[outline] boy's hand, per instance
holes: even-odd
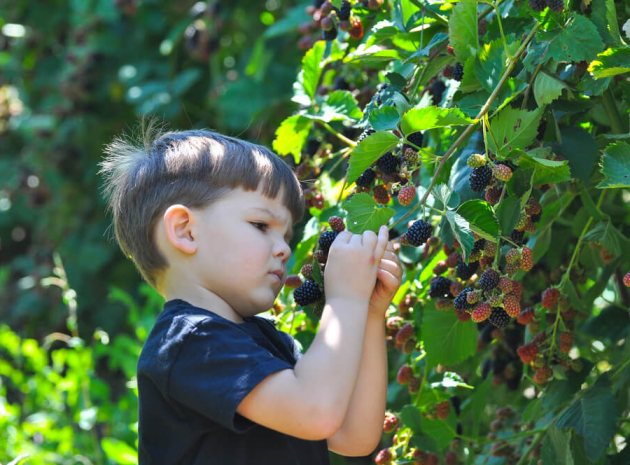
[[[366,231],[362,234],[353,234],[348,231],[343,231],[339,233],[329,250],[324,279],[326,299],[346,299],[368,303],[374,289],[380,264],[387,246],[388,235],[387,228],[383,226],[379,231],[378,237],[373,231]]]
[[[377,280],[370,299],[369,308],[370,313],[374,313],[378,315],[383,316],[401,283],[402,277],[402,268],[399,260],[396,254],[392,243],[388,242],[386,250],[379,264],[377,274]]]

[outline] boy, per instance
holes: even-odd
[[[300,185],[288,165],[264,147],[208,131],[169,132],[158,137],[145,136],[144,147],[137,147],[121,138],[109,145],[101,168],[112,213],[116,237],[123,252],[132,259],[145,279],[167,300],[145,344],[138,363],[139,415],[139,463],[145,464],[328,464],[327,448],[343,455],[369,455],[378,444],[382,431],[387,383],[384,314],[401,281],[401,269],[383,226],[377,235],[370,231],[357,235],[345,231],[339,234],[330,249],[324,276],[326,301],[317,334],[307,352],[301,356],[293,339],[256,314],[270,309],[285,280],[292,225],[302,218],[304,205]]]

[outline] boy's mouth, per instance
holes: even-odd
[[[284,272],[281,270],[273,270],[275,271],[271,271],[270,274],[277,276],[280,282],[283,282],[284,276]]]

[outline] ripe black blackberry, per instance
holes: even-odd
[[[532,9],[533,10],[537,12],[544,10],[547,5],[545,0],[529,0],[529,4]]]
[[[345,0],[343,0],[341,4],[341,5],[338,16],[340,20],[345,21],[349,20],[351,11],[351,5],[349,1]]]
[[[475,240],[473,247],[471,251],[471,254],[475,254],[474,253],[483,251],[484,247],[485,247],[486,241],[485,239],[480,239],[476,241]]]
[[[359,136],[357,140],[357,143],[359,143],[369,136],[370,135],[376,132],[372,127],[367,127]]]
[[[309,305],[316,302],[321,299],[323,294],[316,282],[310,279],[306,279],[303,284],[295,289],[293,293],[295,302],[300,306],[304,306]]]
[[[473,288],[469,287],[466,287],[456,296],[453,302],[455,309],[462,310],[467,310],[473,308],[474,305],[468,303],[467,298],[468,293],[473,292]]]
[[[388,152],[379,158],[377,162],[378,167],[383,173],[388,174],[393,174],[397,173],[400,165],[400,159],[396,156],[391,153],[392,152]]]
[[[461,258],[456,265],[456,274],[460,279],[465,280],[469,279],[473,274],[477,271],[479,264],[478,262],[473,262],[466,264]]]
[[[338,30],[334,27],[330,29],[322,31],[322,36],[323,40],[328,41],[332,41],[336,39],[338,34]]]
[[[366,188],[370,187],[376,176],[375,172],[372,169],[368,168],[358,177],[356,181],[356,185],[360,187]]]
[[[423,133],[419,131],[412,133],[407,136],[407,140],[412,143],[416,146],[418,147],[422,147],[423,139]],[[415,147],[414,150],[416,150]]]
[[[537,129],[537,133],[536,138],[539,142],[543,140],[546,129],[547,124],[546,120],[542,119],[541,119]]]
[[[490,182],[492,178],[492,170],[489,166],[486,165],[473,169],[470,175],[469,180],[470,187],[472,191],[479,192],[483,191]]]
[[[440,80],[435,80],[429,89],[429,93],[430,93],[432,97],[432,101],[433,105],[439,105],[442,99],[446,86],[444,82]]]
[[[488,320],[491,324],[498,328],[505,328],[509,323],[511,319],[505,310],[500,307],[493,307],[492,312]]]
[[[510,237],[513,242],[518,245],[524,245],[526,241],[525,242],[524,236],[525,232],[514,229],[511,234]]]
[[[442,276],[438,276],[431,280],[430,285],[429,296],[433,298],[443,297],[445,298],[452,297],[450,290],[451,280]]]
[[[547,6],[553,11],[558,12],[562,12],[564,8],[564,1],[562,0],[547,0]]]
[[[337,236],[339,232],[333,231],[326,231],[322,233],[318,241],[319,247],[324,253],[328,253],[330,247]]]
[[[463,65],[460,63],[456,63],[453,68],[453,77],[456,81],[460,81],[463,79],[464,71]]]
[[[479,287],[483,290],[487,292],[493,289],[498,285],[500,278],[499,273],[495,270],[491,268],[487,268],[482,274],[478,281]]]
[[[413,223],[405,234],[406,239],[409,244],[415,246],[419,246],[425,243],[432,234],[432,226],[428,223],[422,220],[418,220]]]

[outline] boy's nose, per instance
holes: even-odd
[[[276,249],[274,255],[280,257],[282,257],[281,258],[283,262],[287,261],[291,253],[291,250],[288,244],[283,240],[284,241],[279,241],[276,246]]]

